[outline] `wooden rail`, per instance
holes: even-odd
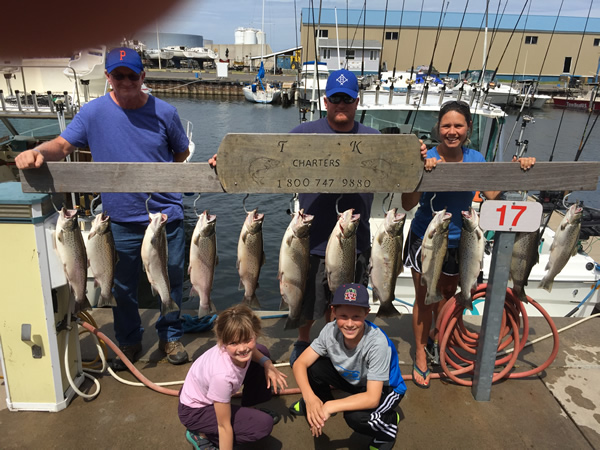
[[[539,162],[530,170],[524,173],[516,163],[441,163],[431,172],[424,172],[419,152],[419,143],[414,135],[230,134],[224,138],[218,151],[218,171],[213,170],[207,163],[145,163],[49,162],[39,169],[20,171],[23,192],[219,192],[238,193],[317,193],[386,192],[496,190],[508,191],[525,190],[595,190],[600,176],[600,162]]]

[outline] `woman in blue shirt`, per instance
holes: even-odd
[[[412,222],[410,231],[404,250],[404,266],[411,268],[415,292],[415,302],[413,308],[413,331],[416,345],[413,372],[413,381],[419,388],[428,388],[430,375],[425,348],[430,336],[432,322],[448,299],[455,294],[459,278],[458,252],[462,223],[461,211],[469,209],[475,193],[471,191],[464,192],[449,192],[427,193],[416,192],[402,194],[402,207],[408,211],[419,204],[419,208]],[[472,131],[472,120],[469,106],[466,102],[452,101],[444,104],[440,110],[436,127],[440,142],[438,146],[429,150],[425,162],[425,170],[430,171],[440,162],[485,162],[485,158],[478,151],[465,147]],[[452,216],[449,228],[448,247],[439,283],[439,287],[444,300],[425,306],[427,287],[421,285],[422,270],[420,249],[425,232],[432,219],[432,208],[437,211],[445,208]],[[519,158],[522,170],[528,170],[535,162],[535,158]],[[487,199],[497,199],[501,191],[488,191],[483,193]]]

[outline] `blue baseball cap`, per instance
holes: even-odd
[[[326,86],[326,96],[329,97],[338,93],[343,93],[357,99],[359,91],[358,81],[355,75],[351,72],[345,69],[341,69],[330,73]]]
[[[353,283],[349,283],[341,285],[337,288],[331,302],[331,306],[342,305],[361,306],[359,307],[369,308],[369,295],[365,286],[361,284]]]
[[[119,67],[126,67],[138,74],[144,70],[142,61],[139,55],[134,49],[124,47],[120,47],[112,50],[107,54],[105,67],[108,73],[110,73],[115,69]]]

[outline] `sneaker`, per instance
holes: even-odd
[[[214,450],[212,449],[218,450],[218,448],[204,436],[200,434],[197,434],[188,430],[186,432],[186,438],[192,445],[196,450]]]
[[[305,403],[303,399],[301,399],[295,403],[291,406],[289,408],[290,413],[294,416],[305,416],[306,414],[306,408]]]
[[[293,367],[293,365],[297,358],[301,355],[304,350],[310,346],[310,343],[305,341],[296,341],[293,346],[293,348],[290,357],[290,367]]]
[[[179,340],[167,342],[161,340],[159,343],[159,349],[166,353],[167,359],[171,364],[178,365],[188,362],[188,355],[185,349]]]
[[[136,362],[142,350],[142,344],[143,343],[139,342],[134,344],[128,345],[119,345],[119,349],[132,364]],[[113,362],[112,367],[113,371],[123,371],[128,369],[124,361],[118,356],[117,356]]]

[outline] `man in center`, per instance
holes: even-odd
[[[298,339],[295,343],[290,358],[291,366],[297,358],[310,345],[310,331],[314,321],[324,316],[330,303],[332,295],[328,285],[325,269],[325,253],[329,237],[338,219],[336,210],[342,212],[352,208],[355,214],[360,214],[360,223],[357,229],[357,255],[354,281],[365,286],[368,284],[368,267],[370,255],[370,228],[369,223],[373,194],[369,193],[355,193],[351,194],[299,194],[299,206],[306,213],[314,216],[310,237],[310,268],[306,284],[302,307],[301,319],[304,323],[298,329]],[[327,81],[324,101],[327,111],[327,116],[318,120],[304,123],[292,129],[289,133],[358,134],[379,134],[379,131],[354,120],[358,105],[359,84],[355,75],[347,70],[341,69],[330,74]]]

